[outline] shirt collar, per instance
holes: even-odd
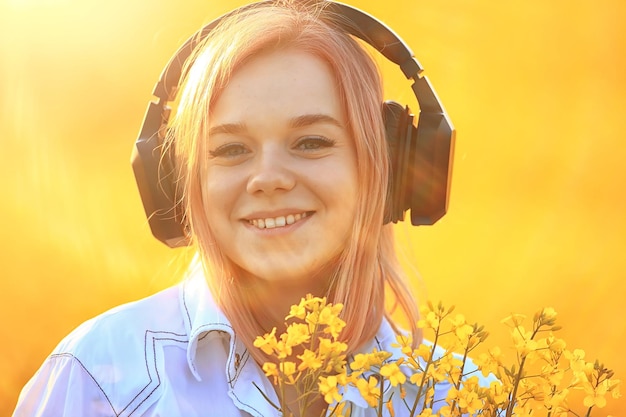
[[[187,348],[187,359],[189,367],[192,373],[197,380],[201,381],[195,362],[198,340],[204,334],[211,331],[218,331],[223,332],[230,336],[230,349],[229,356],[234,351],[235,343],[234,331],[231,324],[216,303],[206,281],[202,266],[198,262],[191,270],[190,272],[180,285],[179,295],[181,312],[184,322],[185,328],[189,337],[189,342]]]
[[[189,368],[196,379],[200,382],[201,378],[195,363],[197,344],[200,337],[205,334],[212,331],[219,331],[229,335],[229,358],[235,352],[245,351],[245,347],[235,336],[234,330],[228,319],[217,305],[209,288],[200,262],[197,262],[180,286],[180,306],[185,326],[189,339],[187,350],[187,359]],[[384,317],[375,338],[358,350],[362,353],[368,353],[374,349],[394,352],[398,348],[392,348],[391,344],[395,341],[396,335],[388,321]],[[234,363],[233,359],[228,361]]]

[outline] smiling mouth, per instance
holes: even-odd
[[[259,229],[272,229],[282,227],[293,224],[305,218],[311,214],[310,212],[303,212],[305,213],[291,214],[284,216],[280,216],[272,218],[256,219],[252,219],[248,220],[249,224],[254,226]]]

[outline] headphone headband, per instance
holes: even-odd
[[[455,132],[440,102],[427,78],[421,75],[423,69],[408,46],[386,25],[372,16],[356,8],[341,3],[325,0],[324,7],[332,12],[334,24],[347,33],[363,40],[400,68],[407,79],[414,81],[411,87],[420,107],[420,112],[417,126],[409,109],[394,102],[384,103],[383,110],[392,167],[390,175],[390,191],[387,197],[385,222],[403,220],[406,210],[411,209],[411,221],[413,225],[432,225],[447,212]],[[167,64],[153,90],[153,95],[158,98],[158,102],[150,102],[131,159],[142,201],[153,233],[157,238],[171,247],[189,244],[181,203],[175,201],[174,171],[168,156],[162,154],[162,145],[159,133],[168,122],[170,111],[167,103],[175,100],[185,63],[200,42],[207,37],[224,18],[256,6],[261,3],[275,3],[270,0],[243,6],[215,19],[193,35],[180,47]]]
[[[423,69],[419,62],[415,59],[411,50],[391,29],[382,22],[365,12],[345,4],[325,0],[325,8],[332,11],[339,18],[334,22],[347,33],[359,38],[372,46],[389,60],[399,66],[407,79],[417,80]],[[174,101],[182,74],[182,69],[185,62],[199,43],[225,18],[256,6],[261,3],[275,3],[271,0],[246,5],[220,16],[204,26],[187,40],[174,54],[162,72],[159,80],[153,89],[153,95],[167,102]]]

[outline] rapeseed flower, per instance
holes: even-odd
[[[276,329],[255,339],[254,345],[270,358],[261,368],[276,387],[280,402],[276,407],[287,417],[292,417],[289,410],[297,407],[304,416],[312,398],[319,396],[332,407],[329,411],[335,417],[351,417],[355,404],[343,400],[344,389],[352,386],[379,417],[384,410],[391,417],[398,414],[397,405],[405,404],[412,417],[458,417],[462,415],[479,415],[505,417],[567,417],[571,414],[591,416],[592,409],[605,407],[608,398],[620,398],[620,381],[613,378],[613,372],[598,362],[586,362],[583,349],[568,350],[565,341],[554,336],[557,314],[553,308],[547,307],[535,313],[529,327],[523,314],[512,314],[501,321],[510,328],[513,352],[512,361],[507,361],[499,346],[490,346],[472,359],[478,369],[465,370],[470,352],[486,340],[488,334],[479,324],[470,324],[463,314],[451,314],[455,309],[429,303],[420,308],[421,318],[417,325],[432,334],[433,343],[423,343],[414,348],[410,335],[399,334],[393,344],[394,354],[379,349],[347,356],[347,345],[339,339],[346,324],[340,317],[343,305],[327,303],[326,298],[307,296],[291,308],[285,319],[285,332],[277,337]],[[449,384],[445,402],[435,414],[432,409],[435,386],[444,382]],[[571,400],[573,391],[584,392],[580,406],[587,408],[585,412],[575,411]],[[295,389],[298,405],[288,404],[283,397],[287,384]],[[498,378],[487,387],[479,385],[475,371],[485,376],[494,375]],[[394,395],[399,396],[399,401],[390,401]]]

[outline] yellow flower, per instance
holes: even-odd
[[[310,294],[308,294],[303,302],[301,300],[301,304],[305,307],[306,310],[311,312],[316,313],[319,311],[320,306],[325,305],[326,303],[326,297],[314,297]]]
[[[469,325],[466,321],[464,314],[456,314],[454,318],[450,318],[449,320],[452,326],[452,329],[457,337],[463,344],[467,344],[471,335],[473,334],[474,330],[473,326]]]
[[[341,372],[345,369],[346,359],[347,344],[343,342],[335,341],[325,338],[319,338],[319,343],[316,352],[318,358],[323,365],[323,372],[328,373],[334,372],[335,373]]]
[[[265,362],[262,367],[263,370],[266,376],[269,377],[273,378],[275,385],[278,377],[279,377],[278,368],[276,364],[271,362]]]
[[[542,367],[541,371],[541,375],[548,381],[550,385],[555,386],[560,386],[561,382],[565,375],[565,370],[558,368],[558,364],[547,364]]]
[[[513,340],[514,346],[521,358],[525,358],[531,353],[535,351],[538,347],[537,341],[533,340],[531,331],[526,331],[523,326],[520,325],[511,331],[511,335]]]
[[[370,376],[368,380],[361,378],[357,379],[356,385],[361,395],[371,407],[375,407],[378,403],[378,399],[380,398],[380,389],[378,385],[378,380],[374,376]]]
[[[552,336],[547,339],[547,343],[549,350],[553,353],[560,354],[564,352],[566,346],[566,342],[562,339],[556,338]]]
[[[497,375],[499,368],[501,365],[503,356],[500,348],[496,346],[488,350],[488,353],[481,353],[473,360],[478,367],[483,375],[483,376],[487,377],[490,373],[496,375]]]
[[[343,305],[326,304],[326,299],[307,295],[298,305],[292,306],[286,320],[292,320],[277,340],[276,329],[254,340],[254,346],[273,358],[262,366],[264,373],[276,386],[294,385],[300,394],[299,404],[306,416],[306,402],[312,392],[321,395],[328,404],[336,403],[330,411],[337,417],[352,415],[351,402],[342,402],[341,387],[354,386],[370,407],[380,408],[384,402],[386,415],[393,416],[398,402],[384,401],[382,392],[383,387],[391,385],[402,403],[410,384],[422,387],[421,405],[432,404],[436,383],[444,381],[451,383],[446,400],[436,415],[443,417],[457,417],[461,415],[500,415],[505,408],[512,407],[515,417],[540,417],[547,412],[553,417],[565,417],[578,411],[569,408],[568,397],[572,391],[583,391],[585,408],[605,407],[608,395],[620,398],[619,380],[612,379],[614,373],[598,362],[585,362],[585,352],[581,350],[567,351],[565,341],[554,337],[556,312],[549,306],[534,315],[531,332],[523,327],[525,316],[515,313],[502,321],[512,328],[512,340],[517,354],[513,363],[506,363],[500,347],[492,347],[473,359],[484,376],[494,373],[499,379],[486,388],[478,385],[478,373],[462,374],[462,359],[452,351],[468,354],[471,349],[484,341],[487,333],[482,326],[468,324],[462,314],[451,315],[453,309],[430,303],[420,309],[421,317],[418,327],[434,330],[437,346],[421,344],[414,350],[410,335],[398,335],[392,346],[395,352],[401,351],[403,356],[392,361],[390,352],[375,350],[368,353],[355,354],[350,363],[351,374],[347,374],[346,355],[347,345],[337,340],[346,323],[339,318]],[[417,417],[434,417],[432,410],[426,407]],[[297,362],[290,361],[293,351],[299,353]],[[434,358],[435,349],[442,349],[443,354]],[[401,368],[410,370],[409,382]],[[516,399],[509,398],[515,387]],[[309,344],[316,348],[306,349]]]
[[[343,308],[343,304],[339,303],[335,304],[328,304],[323,306],[319,313],[319,324],[328,324],[332,322],[339,314]]]
[[[610,380],[609,387],[609,391],[611,392],[612,398],[616,399],[621,398],[621,395],[619,387],[621,383],[621,381],[616,379],[617,380]]]
[[[294,362],[290,361],[280,362],[279,367],[280,370],[284,375],[289,376],[294,375],[296,371],[296,367]]]
[[[559,392],[556,392],[553,396],[549,398],[546,405],[552,410],[557,413],[563,411],[567,412],[569,408],[567,404],[567,398],[569,394],[570,390],[566,388]]]
[[[320,376],[319,380],[319,390],[320,394],[324,396],[325,403],[331,404],[336,401],[337,402],[341,401],[342,397],[339,391],[338,378],[335,374],[327,377]]]
[[[447,405],[445,405],[438,410],[438,415],[441,417],[452,417],[452,416],[456,417],[457,416],[456,412],[453,416],[451,406]],[[434,414],[429,414],[432,415]]]
[[[432,366],[429,367],[426,373],[427,375],[427,379],[432,379],[435,383],[440,382],[446,380],[448,375],[447,370],[451,369],[445,364],[445,360],[443,357],[442,360],[437,362]]]
[[[477,392],[476,392],[463,389],[460,391],[458,403],[462,411],[468,413],[472,415],[481,409],[483,404],[479,397]]]
[[[422,359],[426,362],[432,361],[431,360],[434,347],[435,346],[429,346],[425,344],[420,344],[414,353],[416,354],[416,356]]]
[[[280,341],[279,340],[274,348],[275,354],[275,356],[279,359],[284,359],[292,355],[292,346],[287,344],[285,338],[286,340],[286,336],[287,335],[283,334]]]
[[[457,327],[456,327],[454,331],[457,337],[461,342],[465,344],[466,343],[471,347],[476,343],[470,343],[470,337],[473,333],[474,332],[474,328],[468,324],[464,324],[464,325]]]
[[[352,408],[351,403],[344,402],[340,402],[334,406],[330,412],[330,416],[331,415],[339,417],[348,417],[352,415]]]
[[[343,305],[339,303],[338,304],[325,306],[319,313],[319,324],[327,326],[324,329],[324,333],[329,334],[334,338],[338,338],[339,334],[343,329],[346,325],[345,321],[339,318],[338,316],[342,309]]]
[[[582,372],[585,367],[585,362],[584,360],[585,356],[585,352],[580,349],[576,349],[572,352],[566,351],[564,352],[565,358],[569,360],[571,368],[573,372]]]
[[[489,394],[493,400],[496,405],[503,404],[507,401],[509,394],[500,381],[494,381],[490,383],[489,390]]]
[[[452,386],[448,389],[446,396],[447,402],[449,403],[453,402],[450,400],[458,400],[459,396],[460,396],[460,392],[456,387]]]
[[[583,401],[584,407],[592,407],[596,406],[599,408],[603,408],[606,404],[606,400],[605,396],[607,392],[608,388],[607,383],[600,383],[595,389],[589,384],[584,384],[584,388],[586,395]]]
[[[380,374],[384,377],[388,379],[392,386],[397,386],[398,384],[402,384],[406,382],[406,376],[399,368],[398,363],[389,363],[391,364],[386,364],[382,366],[380,370]]]
[[[285,320],[289,320],[291,318],[296,318],[301,320],[305,320],[304,319],[306,315],[306,309],[305,305],[306,301],[303,297],[298,305],[293,305],[291,306],[289,314],[285,317]]]
[[[318,355],[314,352],[306,348],[303,354],[297,356],[301,362],[298,366],[298,371],[303,371],[307,369],[314,371],[322,367],[322,362]]]
[[[296,365],[294,362],[290,361],[284,361],[279,364],[279,369],[282,374],[286,377],[287,377],[287,381],[285,381],[292,385],[296,382],[294,376],[296,372]]]
[[[432,311],[428,311],[426,315],[422,318],[418,320],[417,327],[424,329],[435,329],[439,328],[440,320],[436,313]]]
[[[412,345],[412,337],[409,335],[397,334],[396,339],[397,343],[392,343],[391,347],[400,348],[403,355],[407,356],[411,356],[413,350]]]
[[[307,296],[304,305],[307,311],[305,318],[305,322],[315,325],[319,323],[319,314],[320,308],[326,304],[326,298],[312,297]]]
[[[369,369],[369,355],[360,353],[354,356],[353,360],[350,364],[350,368],[354,371],[364,371]]]
[[[409,379],[411,383],[412,384],[419,387],[420,386],[423,384],[424,380],[424,374],[421,372],[416,372],[412,374],[411,375]]]
[[[311,335],[310,335],[308,326],[302,323],[293,323],[288,326],[286,330],[285,345],[291,347],[302,345],[303,343],[307,343],[310,339]]]
[[[525,320],[526,316],[521,314],[513,314],[501,320],[501,324],[502,323],[514,328],[518,326]]]
[[[329,339],[325,338],[320,338],[319,341],[318,351],[321,358],[336,357],[342,354],[347,351],[347,344],[337,341],[333,341]]]
[[[270,355],[274,352],[277,346],[277,341],[275,336],[276,328],[274,327],[270,333],[263,336],[263,337],[259,336],[254,340],[253,345],[258,348],[262,350],[265,354]]]
[[[540,315],[542,320],[545,322],[546,321],[553,321],[556,319],[557,313],[554,308],[550,307],[545,307],[542,311]]]
[[[379,351],[375,349],[370,353],[363,354],[361,353],[354,355],[354,360],[350,364],[350,368],[355,371],[362,371],[369,370],[373,367],[380,367],[384,362],[386,360],[391,357],[391,353],[384,351]]]

